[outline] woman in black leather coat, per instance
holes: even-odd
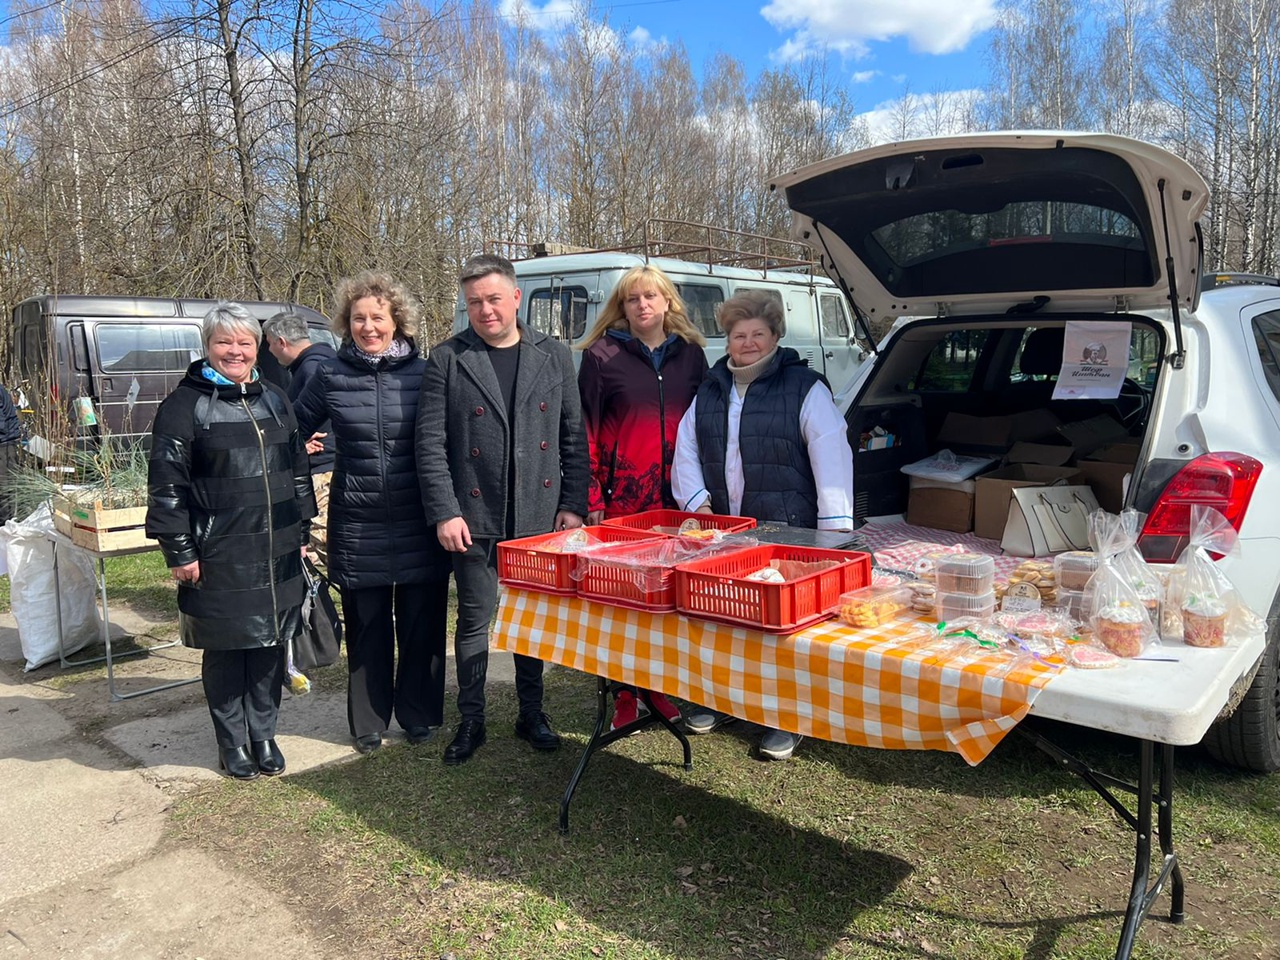
[[[153,427],[146,534],[157,539],[178,587],[179,624],[183,644],[202,650],[202,680],[218,743],[222,769],[239,780],[283,773],[286,763],[274,740],[284,672],[284,645],[299,633],[304,589],[301,554],[315,509],[306,452],[287,398],[281,389],[260,379],[255,365],[261,326],[242,306],[222,301],[202,321],[206,358],[192,363],[182,383],[160,404]]]
[[[343,281],[338,288],[334,328],[343,339],[336,359],[321,365],[296,401],[298,421],[304,437],[328,420],[335,440],[336,460],[331,482],[328,516],[328,557],[330,578],[341,588],[349,669],[348,718],[356,749],[364,754],[379,748],[393,715],[412,744],[429,741],[443,720],[446,619],[450,562],[426,521],[415,460],[414,437],[424,363],[411,337],[417,321],[417,307],[406,288],[385,273],[367,272]]]

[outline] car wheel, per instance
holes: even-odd
[[[1213,758],[1223,763],[1254,771],[1268,773],[1280,770],[1280,621],[1276,621],[1272,628],[1260,667],[1242,701],[1230,716],[1214,724],[1201,743]]]

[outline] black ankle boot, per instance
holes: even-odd
[[[285,759],[273,738],[262,741],[251,741],[251,753],[259,771],[266,776],[277,776],[285,771]]]
[[[259,775],[259,766],[250,755],[247,745],[231,748],[219,748],[220,762],[220,769],[226,772],[232,778],[242,780],[249,780],[256,779]]]

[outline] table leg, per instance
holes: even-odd
[[[1092,769],[1086,764],[1038,734],[1026,732],[1020,727],[1014,729],[1083,780],[1100,795],[1135,832],[1134,868],[1129,899],[1120,938],[1115,955],[1116,960],[1129,960],[1139,927],[1167,882],[1172,878],[1170,919],[1176,924],[1184,921],[1184,883],[1172,837],[1172,808],[1174,777],[1174,746],[1160,744],[1160,767],[1157,790],[1155,771],[1155,753],[1157,745],[1147,740],[1139,740],[1139,778],[1136,786]],[[1153,805],[1155,809],[1159,844],[1163,860],[1155,881],[1151,883]],[[1132,811],[1112,792],[1113,788],[1134,794],[1136,808]]]
[[[573,796],[591,758],[595,752],[648,726],[657,723],[665,727],[682,744],[684,769],[692,770],[691,746],[685,733],[653,707],[648,690],[637,690],[649,712],[619,729],[605,731],[606,722],[611,713],[609,706],[609,680],[597,676],[597,716],[592,735],[574,772],[561,802],[559,822],[560,831],[566,835],[569,831],[569,809]]]

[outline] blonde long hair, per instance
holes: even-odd
[[[654,289],[669,301],[662,328],[667,335],[673,334],[687,342],[705,346],[706,340],[689,318],[683,301],[671,280],[660,268],[651,264],[643,264],[628,271],[618,282],[593,327],[581,343],[579,348],[585,350],[602,337],[610,329],[629,331],[629,324],[625,315],[624,302],[634,289],[641,286]]]

